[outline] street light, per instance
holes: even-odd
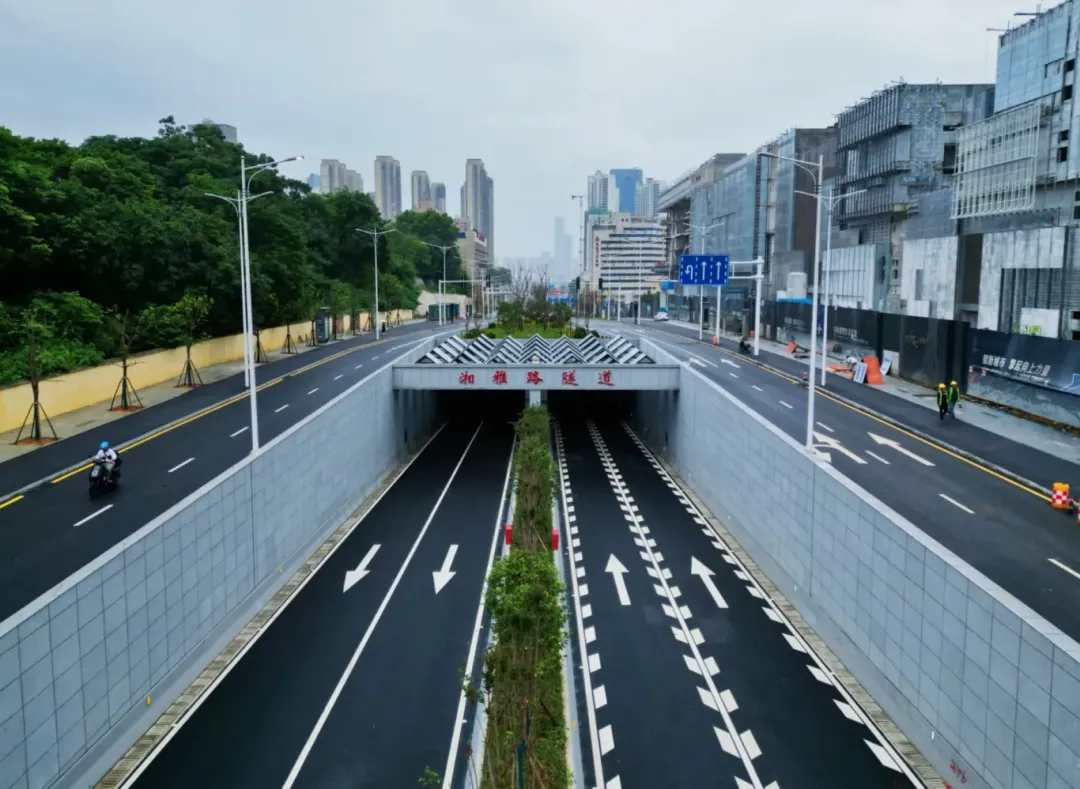
[[[396,228],[391,227],[383,230],[371,230],[360,228],[355,230],[366,234],[372,239],[374,250],[374,308],[375,340],[378,341],[380,337],[379,311],[378,304],[378,240],[382,236],[392,232],[397,232]]]
[[[829,269],[831,261],[831,231],[834,207],[841,201],[849,197],[866,192],[866,188],[839,195],[834,195],[834,189],[831,185],[827,199],[828,216],[826,248],[823,266],[823,295],[824,313],[823,317],[821,387],[826,388],[827,348],[828,325]],[[817,196],[806,192],[795,190],[799,194],[813,197]]]
[[[815,369],[817,333],[818,288],[821,258],[820,231],[821,227],[822,199],[821,190],[823,178],[823,155],[819,155],[817,163],[770,153],[760,153],[759,155],[790,162],[808,172],[814,180],[816,207],[815,240],[814,247],[814,287],[812,301],[811,332],[811,344],[809,362],[807,411],[805,445],[807,450],[813,450],[813,436],[815,393]],[[816,173],[812,168],[816,168]]]
[[[253,350],[250,345],[251,338],[254,333],[253,322],[251,283],[251,270],[247,204],[252,200],[273,193],[268,191],[253,196],[250,192],[250,183],[259,173],[283,163],[303,160],[303,156],[294,156],[249,168],[246,164],[246,156],[241,156],[241,188],[236,199],[210,193],[204,193],[208,196],[223,200],[233,205],[239,215],[241,259],[242,315],[243,321],[246,381],[249,392],[251,416],[252,452],[258,451],[259,444],[256,376]]]
[[[447,251],[456,247],[456,245],[440,245],[427,242],[421,242],[428,246],[442,251],[443,259],[443,280],[446,280],[446,257]],[[439,326],[444,325],[444,298],[440,292],[439,317]]]
[[[687,226],[692,229],[697,229],[701,234],[701,254],[705,255],[705,234],[710,230],[723,224],[725,222],[717,222],[708,226],[691,224]],[[701,341],[703,333],[704,295],[704,285],[699,286],[700,303],[699,304],[699,341]],[[718,286],[717,313],[717,336],[719,336],[719,322],[721,286]]]

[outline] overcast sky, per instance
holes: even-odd
[[[583,191],[588,172],[638,166],[649,176],[668,181],[716,152],[744,152],[795,126],[828,126],[838,111],[892,81],[992,82],[998,40],[986,27],[1005,27],[1015,11],[1034,10],[1013,0],[829,0],[820,3],[801,0],[493,0],[183,0],[0,0],[0,122],[19,134],[79,141],[94,134],[153,135],[158,118],[171,114],[182,124],[209,118],[234,125],[247,149],[279,156],[302,154],[308,160],[286,172],[300,179],[317,170],[320,158],[337,158],[361,173],[370,192],[375,155],[391,154],[402,162],[403,204],[409,205],[409,171],[420,168],[447,185],[448,210],[456,216],[466,157],[482,157],[495,184],[496,251],[499,256],[532,256],[552,249],[553,217],[564,214],[576,232],[575,208],[568,195]]]

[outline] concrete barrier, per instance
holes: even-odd
[[[680,393],[644,392],[638,395],[632,420],[641,437],[670,464],[725,525],[901,729],[950,783],[999,788],[1080,788],[1080,645],[825,462],[808,455],[798,443],[697,371],[685,369]],[[663,349],[644,339],[641,347],[658,361],[671,358]]]
[[[216,654],[215,644],[235,633],[306,557],[431,431],[436,413],[433,393],[393,391],[389,363],[191,495],[30,604],[0,624],[0,789],[50,786],[94,747],[128,747],[144,730],[134,724],[160,713],[172,698],[165,689],[184,686],[182,674],[191,677]],[[426,340],[398,358],[412,362],[430,349],[434,340]]]

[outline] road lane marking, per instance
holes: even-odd
[[[453,561],[459,548],[458,544],[451,544],[439,570],[433,572],[433,579],[436,596],[443,589],[457,573],[451,569]]]
[[[707,360],[704,360],[706,364],[710,365],[713,367],[718,369],[719,365],[716,364],[711,361]]]
[[[1077,578],[1080,579],[1080,572],[1075,571],[1070,567],[1064,564],[1056,559],[1052,558],[1047,560],[1062,570],[1063,570]]]
[[[343,374],[339,374],[332,380],[336,381],[342,378],[343,376]]]
[[[311,390],[307,392],[307,395],[311,395],[319,391],[319,387],[316,387]]]
[[[276,409],[275,409],[274,413],[279,413],[289,407],[289,404],[286,404],[282,406]]]
[[[759,392],[763,392],[764,390],[760,387],[756,385],[752,385],[753,388]]]
[[[370,639],[416,552],[421,541],[427,532],[483,425],[482,421],[466,446],[441,493],[381,602],[363,636],[325,706],[284,783],[282,789],[292,789],[309,754]]]
[[[362,368],[364,366],[362,362],[361,364],[356,365],[354,368],[354,370],[358,370]]]
[[[950,450],[932,440],[920,436],[903,427],[876,416],[860,408],[835,398],[822,388],[816,387],[818,394],[838,405],[880,424],[884,427],[902,434],[952,458],[966,464],[1047,502],[1051,501],[1049,496],[1023,483],[995,471],[984,464]],[[764,371],[792,383],[800,383],[796,376],[784,372],[761,361],[751,360],[752,364]],[[723,348],[715,348],[704,342],[688,336],[676,335],[692,343],[703,345],[713,351],[734,356],[734,352]],[[653,338],[653,341],[668,345],[661,340]],[[649,328],[650,331],[658,332],[661,330]],[[671,336],[672,332],[660,332]]]
[[[230,438],[236,437],[240,435],[249,430],[249,426],[245,426],[230,434]]]
[[[890,461],[887,460],[870,450],[864,450],[866,454],[882,463],[886,465],[891,465]]]
[[[0,503],[0,510],[23,499],[25,496],[20,494],[4,501]]]
[[[191,457],[186,460],[168,470],[168,473],[172,473],[180,469],[193,462],[196,458]]]
[[[793,409],[793,406],[782,400],[778,402],[783,406],[789,409]]]
[[[369,566],[374,557],[381,547],[381,544],[373,544],[359,563],[357,567],[346,571],[344,579],[343,589],[343,593],[346,592],[360,580],[370,574]]]
[[[729,373],[729,375],[733,378],[734,378],[738,379],[739,377],[737,374],[733,373]]]
[[[227,407],[248,397],[250,392],[245,391],[147,435],[117,450],[120,454],[133,449],[159,437]],[[379,340],[369,343],[365,343],[330,356],[289,373],[285,373],[277,378],[257,386],[257,391],[261,392],[270,387],[279,384],[287,378],[295,377],[350,354],[389,342],[389,340]],[[50,484],[57,484],[91,468],[92,464],[88,463],[73,469],[49,480]],[[422,337],[404,345],[414,345],[430,338]],[[436,337],[447,332],[434,334]]]
[[[822,422],[818,421],[816,424],[821,428],[827,432],[832,433],[836,432],[832,428]]]
[[[614,582],[619,600],[622,606],[629,606],[631,602],[624,577],[628,570],[612,553],[605,568],[605,572],[611,574]]]
[[[970,514],[975,514],[973,510],[962,504],[954,499],[943,493],[939,493],[939,496],[948,502],[952,504],[958,508]]]
[[[882,437],[868,431],[868,435],[879,445],[888,447],[926,466],[931,467],[935,466],[934,463],[907,449],[898,442],[894,440]]]
[[[109,504],[98,510],[74,524],[74,527],[79,527],[112,508],[113,504]]]

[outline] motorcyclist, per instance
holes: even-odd
[[[113,478],[115,470],[119,467],[122,462],[117,452],[111,448],[108,441],[102,441],[99,446],[99,451],[94,455],[94,460],[103,463],[109,479]]]

